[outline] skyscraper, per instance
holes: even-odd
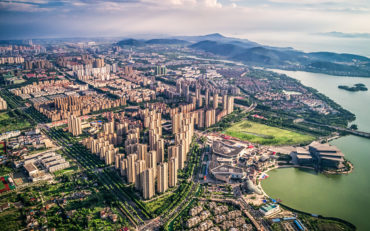
[[[227,95],[223,95],[222,98],[222,102],[223,110],[227,110],[228,96]]]
[[[127,176],[127,171],[128,163],[127,159],[123,159],[120,164],[120,170],[121,176]]]
[[[205,120],[205,127],[209,127],[213,125],[215,122],[215,109],[211,109],[206,111]]]
[[[144,160],[137,160],[135,164],[135,183],[135,189],[140,190],[143,188],[144,181],[143,180],[143,172],[144,172],[146,168],[146,164]]]
[[[217,109],[218,107],[218,93],[214,92],[213,95],[213,109]]]
[[[182,119],[182,115],[181,113],[177,113],[173,115],[172,120],[172,130],[173,134],[175,134],[179,132],[180,128],[180,122]]]
[[[143,173],[143,195],[144,199],[149,199],[153,197],[155,192],[154,175],[154,173],[153,168],[147,168]]]
[[[165,162],[164,161],[164,139],[159,139],[157,142],[156,148],[157,156],[157,163]]]
[[[209,92],[208,87],[205,92],[205,107],[208,107],[210,102],[209,101]]]
[[[157,166],[157,191],[158,193],[162,193],[166,191],[168,188],[168,163],[164,162]]]
[[[169,146],[168,149],[168,157],[169,161],[172,157],[176,157],[174,158],[178,157],[179,147],[180,146],[176,145],[174,146]]]
[[[233,96],[229,96],[227,100],[227,114],[229,114],[233,112],[234,108],[234,98]]]
[[[136,178],[135,163],[137,159],[137,155],[135,154],[129,154],[127,158],[127,181],[130,183],[135,183]]]
[[[169,159],[169,168],[168,166],[169,174],[169,187],[173,187],[176,186],[177,182],[177,176],[178,166],[178,162],[177,158],[171,157],[173,158]]]
[[[177,158],[178,160],[178,169],[183,169],[185,165],[186,157],[186,150],[185,139],[183,139],[182,141],[181,139],[181,144],[179,146],[179,150]]]
[[[138,159],[141,160],[146,160],[147,148],[147,144],[138,144]]]
[[[153,170],[153,174],[155,178],[156,176],[156,168],[157,162],[156,158],[157,156],[156,151],[152,150],[153,151],[149,151],[147,154],[146,160],[146,164],[147,168],[152,168]]]
[[[80,118],[77,117],[73,115],[71,115],[68,119],[68,131],[72,133],[74,135],[72,136],[77,136],[81,134],[82,134],[81,122]]]

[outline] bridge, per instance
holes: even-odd
[[[369,132],[365,132],[352,129],[342,127],[334,126],[323,124],[311,122],[305,120],[302,122],[309,124],[323,126],[339,131],[358,136],[370,139],[370,134]]]

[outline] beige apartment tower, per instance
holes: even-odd
[[[213,95],[213,109],[217,109],[218,107],[218,93],[214,92]]]
[[[146,160],[147,148],[147,144],[138,144],[138,159],[141,160]]]
[[[234,108],[234,97],[232,96],[228,96],[227,103],[227,114],[229,114],[233,112]]]
[[[137,155],[135,154],[129,154],[127,158],[127,179],[128,183],[135,183],[136,178],[135,163],[137,159]]]
[[[169,187],[173,187],[176,186],[177,182],[177,176],[178,166],[178,162],[177,158],[172,157],[174,158],[169,159],[168,167],[169,173]]]
[[[138,190],[142,190],[143,184],[143,172],[144,172],[146,168],[146,164],[144,160],[137,160],[135,164],[135,182],[135,189]]]
[[[159,139],[157,142],[156,148],[157,156],[157,163],[161,163],[164,162],[164,141],[163,139]]]
[[[171,159],[172,157],[176,157],[174,158],[178,157],[179,147],[180,146],[176,145],[174,146],[169,146],[168,149],[168,159]]]
[[[156,173],[157,157],[156,151],[150,151],[147,153],[146,160],[146,164],[147,168],[152,168],[153,170],[153,176],[156,177]]]
[[[153,168],[147,168],[143,173],[143,198],[145,199],[149,199],[153,197],[155,193],[154,175],[154,173]]]
[[[68,119],[68,131],[72,133],[74,135],[72,136],[77,136],[81,134],[82,134],[81,119],[73,115],[71,115]]]
[[[167,191],[168,187],[168,163],[164,162],[157,166],[157,191],[158,193],[162,193],[166,191]]]

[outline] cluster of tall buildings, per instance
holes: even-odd
[[[23,94],[27,94],[36,93],[41,91],[45,89],[50,87],[57,88],[61,87],[66,88],[74,83],[70,81],[65,79],[63,80],[48,80],[44,81],[34,82],[31,84],[18,88],[11,89],[11,92],[16,95],[19,96],[20,96]]]
[[[176,81],[176,92],[166,89],[165,93],[169,98],[177,96],[181,96],[185,98],[189,104],[184,105],[180,106],[181,111],[189,112],[194,115],[195,125],[199,128],[206,128],[211,126],[218,122],[225,116],[232,113],[234,109],[234,97],[225,94],[220,97],[216,90],[212,92],[206,88],[202,96],[200,87],[196,86],[195,89],[195,95],[191,95],[189,83],[181,81]],[[220,100],[222,104],[222,107],[219,106]]]
[[[203,87],[204,91],[204,95],[202,95],[202,88],[197,84],[191,86],[195,87],[195,92],[194,96],[190,91],[191,84],[185,81],[177,80],[176,83],[176,93],[169,90],[165,91],[165,94],[169,97],[181,96],[185,98],[188,103],[189,101],[194,109],[190,110],[197,114],[195,118],[195,123],[199,129],[200,128],[209,127],[218,122],[225,116],[233,112],[234,108],[234,97],[226,94],[219,96],[217,90],[210,91],[208,87]],[[219,105],[221,99],[222,106],[220,109]]]
[[[7,110],[7,103],[4,99],[0,97],[0,111],[3,110]]]
[[[86,115],[92,112],[106,109],[113,108],[126,105],[126,99],[123,97],[119,99],[113,100],[106,98],[105,96],[96,94],[96,95],[75,96],[61,97],[55,98],[51,103],[49,102],[44,103],[34,104],[35,109],[36,109],[47,117],[53,121],[59,121],[57,120],[67,119],[70,115],[74,115],[78,116],[82,115]]]
[[[96,68],[100,68],[105,66],[104,58],[99,58],[95,59],[94,63],[94,67]]]
[[[24,69],[27,70],[31,70],[35,68],[42,69],[49,69],[53,68],[53,64],[47,60],[28,60],[30,61],[25,61],[24,65]]]
[[[183,169],[187,157],[187,153],[188,153],[190,149],[190,145],[192,141],[192,138],[194,134],[194,128],[195,114],[191,113],[177,113],[172,116],[172,132],[175,137],[175,146],[170,146],[168,151],[169,155],[169,159],[175,157],[178,161],[178,168]]]
[[[24,58],[20,56],[16,56],[18,57],[0,57],[0,64],[17,64],[22,63],[24,62]]]
[[[155,71],[155,75],[160,76],[162,76],[167,74],[167,68],[164,66],[156,66]]]
[[[150,199],[157,193],[162,193],[168,190],[168,188],[176,186],[178,169],[184,168],[185,163],[194,132],[194,116],[190,113],[177,113],[172,116],[173,132],[175,139],[174,144],[166,147],[166,143],[162,135],[162,113],[156,110],[142,109],[137,115],[139,119],[143,123],[138,123],[132,119],[128,122],[121,118],[114,117],[120,122],[107,122],[102,127],[102,132],[98,134],[97,138],[90,137],[83,140],[83,144],[93,153],[97,154],[107,164],[114,164],[116,169],[120,171],[120,173],[129,183],[134,185],[136,190],[140,191],[144,199]],[[123,144],[125,154],[119,153],[118,144]],[[141,135],[143,130],[145,130],[144,136]],[[167,159],[165,153],[168,153]]]

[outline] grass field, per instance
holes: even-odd
[[[8,112],[2,112],[4,113],[0,113],[0,133],[7,132],[7,131],[20,130],[29,127],[31,127],[31,125],[29,122],[22,118],[16,117],[11,117]]]
[[[4,155],[5,154],[4,151],[4,144],[2,143],[0,143],[0,155]]]
[[[4,189],[5,187],[4,183],[1,181],[0,182],[0,190]]]
[[[226,129],[223,133],[227,134],[227,135],[254,143],[266,145],[287,145],[305,143],[312,141],[316,138],[315,137],[299,133],[284,129],[273,127],[258,123],[249,121],[241,121]]]

